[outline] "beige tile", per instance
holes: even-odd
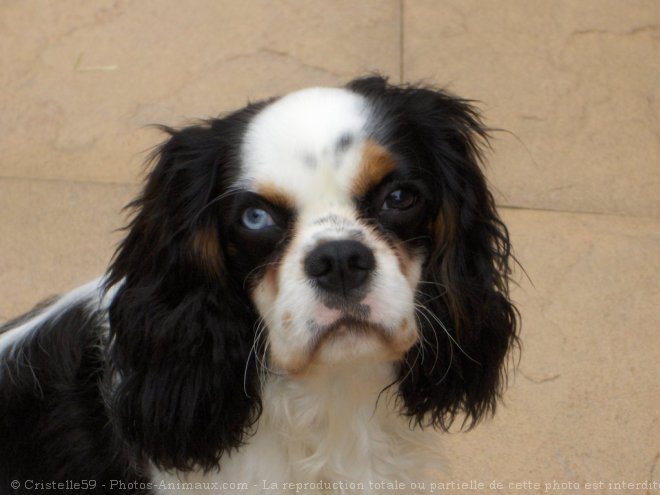
[[[0,179],[0,322],[29,309],[43,299],[71,289],[103,273],[121,235],[116,230],[121,227],[126,218],[120,210],[135,193],[135,186],[104,184],[72,183],[57,181],[41,181]]]
[[[174,0],[157,1],[93,2],[82,0],[65,0],[56,2],[5,2],[0,5],[0,124],[3,153],[0,159],[0,176],[29,177],[126,182],[134,181],[144,153],[161,138],[143,127],[152,123],[180,125],[191,119],[210,117],[243,105],[248,101],[275,95],[309,85],[336,85],[364,72],[377,70],[398,77],[400,66],[400,8],[397,0],[336,1],[200,0],[188,5]]]
[[[654,0],[589,0],[581,1],[503,0],[486,2],[478,0],[404,0],[404,78],[408,80],[426,79],[450,88],[465,97],[480,100],[489,125],[509,131],[495,133],[495,151],[489,173],[500,192],[500,201],[510,205],[576,211],[624,213],[634,215],[660,216],[660,45],[660,3]]]
[[[453,460],[453,476],[464,479],[548,482],[557,480],[581,482],[582,491],[570,490],[550,493],[614,493],[607,490],[585,491],[585,483],[602,480],[642,481],[648,479],[657,457],[657,440],[660,436],[659,376],[660,372],[660,282],[660,221],[609,216],[507,210],[503,215],[511,230],[516,253],[534,285],[521,278],[521,285],[512,292],[523,317],[521,360],[516,373],[512,374],[504,405],[494,418],[468,433],[445,436],[447,455]],[[538,490],[505,490],[499,493],[545,493]]]

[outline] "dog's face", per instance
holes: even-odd
[[[132,204],[136,213],[111,267],[109,282],[119,287],[110,308],[110,361],[116,372],[111,404],[123,435],[161,467],[185,469],[196,464],[212,469],[225,451],[240,446],[261,414],[261,371],[276,371],[298,381],[309,372],[332,372],[333,365],[349,362],[391,362],[401,412],[417,424],[447,427],[463,412],[469,425],[493,410],[504,381],[506,352],[516,340],[517,314],[508,297],[510,247],[507,231],[498,216],[480,166],[479,144],[487,135],[475,110],[465,101],[433,88],[388,85],[381,77],[355,80],[342,89],[311,89],[256,104],[205,124],[167,131],[171,137],[155,152],[155,165],[140,196]]]
[[[244,263],[250,267],[248,284],[252,298],[264,322],[270,365],[294,373],[300,373],[310,365],[362,359],[399,360],[418,339],[414,304],[423,261],[427,255],[419,244],[405,242],[429,236],[428,211],[430,193],[418,176],[405,168],[403,161],[373,137],[374,114],[364,97],[345,89],[308,89],[286,96],[267,107],[249,123],[241,149],[241,172],[232,188],[236,193],[231,220],[236,232],[229,242],[231,257],[252,258]]]

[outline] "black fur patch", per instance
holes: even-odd
[[[99,388],[104,368],[102,333],[99,316],[79,305],[70,308],[33,331],[8,354],[3,354],[0,373],[0,493],[24,493],[20,490],[10,491],[10,481],[17,480],[26,493],[41,492],[30,488],[42,483],[65,482],[88,482],[90,487],[97,487],[84,493],[106,493],[111,480],[144,481],[139,475],[137,467],[129,458],[113,432]],[[137,490],[128,493],[147,493]]]
[[[109,310],[113,342],[109,355],[113,369],[122,379],[108,395],[118,430],[141,458],[148,459],[160,468],[188,470],[197,465],[207,469],[217,468],[223,455],[242,445],[261,412],[260,390],[255,361],[248,358],[254,342],[257,315],[244,289],[244,276],[253,269],[249,249],[237,254],[228,253],[232,235],[235,194],[225,195],[240,170],[239,150],[247,123],[263,107],[264,103],[250,106],[226,117],[179,130],[167,129],[171,137],[158,150],[154,158],[156,162],[141,196],[131,204],[136,214],[111,266],[111,283],[124,281]],[[201,269],[191,253],[192,235],[201,229],[217,229],[223,273],[211,273]]]

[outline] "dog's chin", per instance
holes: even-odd
[[[335,325],[322,336],[317,348],[313,362],[318,365],[332,365],[358,361],[362,362],[369,361],[378,362],[399,360],[402,356],[400,351],[394,346],[385,330],[376,325],[372,325],[367,323],[346,321]]]
[[[316,329],[315,336],[301,356],[292,356],[288,363],[279,365],[292,375],[305,375],[321,369],[357,364],[395,362],[401,360],[405,354],[417,341],[417,332],[406,319],[396,330],[388,329],[378,324],[346,317],[342,318],[329,325]]]

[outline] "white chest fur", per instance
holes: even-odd
[[[437,435],[431,430],[410,429],[408,418],[399,415],[393,388],[383,391],[393,380],[391,364],[348,366],[311,377],[299,379],[271,376],[263,391],[264,410],[255,433],[239,451],[224,457],[221,471],[181,473],[153,472],[154,489],[169,493],[189,493],[193,487],[197,493],[387,493],[386,483],[397,482],[401,493],[415,493],[415,484],[429,481],[441,466]]]

